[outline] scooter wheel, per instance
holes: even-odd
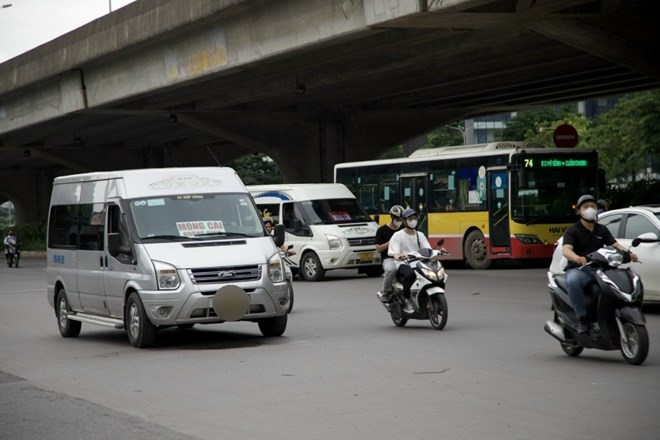
[[[395,298],[392,302],[390,308],[390,312],[391,318],[393,322],[397,327],[401,327],[405,326],[408,320],[403,311],[403,304],[400,298]]]
[[[623,333],[620,338],[621,352],[624,358],[629,364],[636,365],[642,364],[648,355],[649,345],[649,339],[647,330],[645,326],[635,324],[628,322],[623,322]]]
[[[584,348],[584,347],[578,345],[574,345],[561,342],[561,346],[563,350],[568,356],[573,357],[579,356],[582,352]]]

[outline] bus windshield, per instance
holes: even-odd
[[[573,205],[579,196],[583,194],[596,194],[595,182],[597,178],[592,168],[550,168],[546,169],[536,169],[532,171],[512,172],[512,185],[511,213],[512,219],[520,223],[533,223],[568,222],[573,220],[575,216]]]
[[[215,239],[219,237],[254,236],[264,235],[263,225],[257,212],[248,194],[223,194],[193,194],[159,197],[133,199],[129,201],[130,210],[138,235],[142,240]]]
[[[302,202],[303,209],[312,224],[337,224],[372,221],[371,219],[362,208],[357,203],[356,199],[348,198],[344,199],[331,199],[306,201]]]

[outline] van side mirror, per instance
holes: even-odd
[[[284,244],[285,238],[285,228],[283,224],[276,224],[274,227],[274,232],[273,237],[275,244],[278,248]]]

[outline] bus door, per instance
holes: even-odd
[[[489,169],[488,174],[489,191],[488,198],[489,232],[490,239],[489,244],[491,255],[511,252],[509,220],[509,179],[506,169]]]
[[[401,174],[401,197],[403,208],[413,208],[418,214],[418,225],[417,230],[421,231],[428,237],[428,214],[427,210],[428,178],[427,173],[411,173],[407,174]]]

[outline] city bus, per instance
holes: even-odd
[[[432,246],[442,239],[450,254],[446,259],[465,260],[473,269],[486,269],[497,259],[551,259],[554,244],[568,226],[577,220],[573,205],[579,196],[586,193],[597,196],[599,177],[597,154],[596,150],[547,147],[541,144],[525,142],[496,142],[481,144],[416,150],[410,157],[336,164],[334,172],[335,182],[344,184],[353,192],[367,212],[383,224],[389,220],[388,210],[396,204],[417,209],[420,219],[418,228],[428,236]]]

